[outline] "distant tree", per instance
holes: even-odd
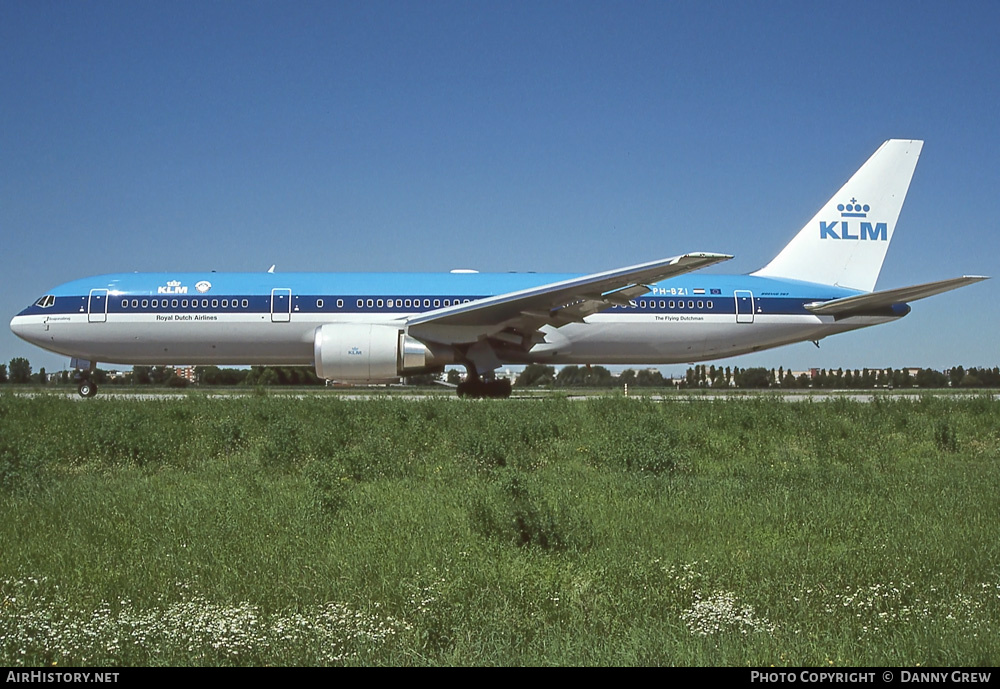
[[[560,387],[572,387],[580,385],[582,379],[580,367],[573,365],[569,365],[563,367],[556,376],[556,385]]]
[[[689,367],[686,371],[684,380],[682,382],[682,386],[686,388],[695,388],[697,385],[697,375],[695,369]]]
[[[279,384],[279,378],[277,372],[272,367],[257,367],[256,370],[257,374],[253,381],[253,385],[263,385],[270,386]]]
[[[190,382],[187,378],[173,374],[165,383],[166,387],[175,388],[184,388],[188,386]]]
[[[448,370],[446,380],[449,384],[456,385],[460,383],[462,379],[459,370],[454,368]]]
[[[637,372],[636,385],[639,387],[665,387],[666,381],[660,371],[656,369],[643,369]]]
[[[599,366],[588,366],[586,369],[585,379],[587,387],[611,387],[615,386],[615,378],[607,368]]]
[[[761,367],[743,369],[736,378],[736,383],[737,387],[754,389],[761,388],[768,388],[771,381],[771,373],[768,369]]]
[[[981,387],[982,383],[978,376],[970,370],[963,377],[961,381],[960,386],[964,388],[970,388]]]
[[[0,364],[0,383],[4,383],[8,382],[7,368],[6,364]]]
[[[950,368],[949,373],[949,382],[952,387],[957,387],[960,385],[965,373],[965,369],[961,366]]]
[[[9,378],[11,383],[18,384],[27,384],[31,382],[31,366],[29,361],[25,358],[21,357],[11,359],[9,366]]]
[[[48,377],[44,367],[39,369],[38,376],[38,383],[44,385],[48,383]]]
[[[525,368],[516,378],[515,385],[519,387],[545,386],[552,385],[556,377],[555,368],[551,366],[539,364],[529,364]]]
[[[864,368],[862,372],[860,387],[864,389],[871,389],[875,386],[877,377],[875,373],[867,368]]]
[[[132,379],[134,384],[141,385],[146,385],[152,382],[151,376],[150,374],[151,370],[149,366],[133,366],[133,374]]]
[[[200,385],[213,386],[221,384],[222,375],[220,367],[212,365],[210,366],[199,366],[195,367],[195,378]]]
[[[916,385],[921,388],[942,388],[947,386],[947,378],[944,373],[927,368],[920,370],[916,376]]]
[[[794,376],[790,370],[786,370],[784,373],[784,376],[781,383],[781,387],[785,389],[791,389],[797,387],[797,382]]]
[[[157,366],[150,369],[150,380],[152,384],[159,385],[166,383],[169,378],[175,374],[172,367]]]

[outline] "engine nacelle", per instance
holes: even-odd
[[[426,344],[407,335],[396,326],[366,323],[337,323],[323,325],[316,329],[314,339],[314,357],[316,373],[320,378],[348,382],[381,382],[397,379],[402,376],[425,372],[442,368],[448,358],[434,353]]]

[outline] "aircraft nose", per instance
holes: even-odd
[[[18,337],[27,341],[31,341],[27,320],[24,316],[18,315],[10,321],[10,328],[14,334],[18,336]]]

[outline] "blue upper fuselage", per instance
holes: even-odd
[[[102,275],[71,281],[55,288],[17,315],[75,313],[93,308],[86,303],[93,291],[107,290],[107,312],[167,310],[189,305],[200,310],[235,309],[254,311],[272,309],[272,290],[290,297],[293,311],[342,313],[421,312],[461,302],[527,289],[580,277],[576,274],[498,273],[205,273],[131,273]],[[717,313],[736,310],[732,300],[736,292],[751,292],[759,310],[764,313],[806,314],[803,304],[861,294],[855,290],[798,281],[741,275],[705,275],[691,274],[656,283],[650,292],[636,300],[656,300],[647,309],[672,310],[671,298],[695,299],[695,308],[710,308]]]

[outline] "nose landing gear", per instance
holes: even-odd
[[[76,382],[78,387],[78,393],[81,397],[86,398],[94,397],[97,394],[98,388],[97,384],[93,381],[93,375],[96,370],[96,362],[87,362],[82,360],[74,359],[72,363],[76,366],[80,366],[74,374],[74,382]],[[87,366],[87,368],[82,368],[82,366]]]
[[[87,398],[95,396],[97,393],[98,389],[97,385],[88,379],[84,378],[78,382],[78,394],[82,397]]]

